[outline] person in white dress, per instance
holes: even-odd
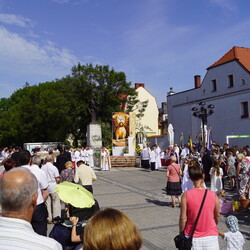
[[[162,167],[161,162],[161,150],[160,148],[156,143],[155,147],[155,151],[154,149],[156,157],[155,166],[155,170],[158,170]]]
[[[86,147],[84,150],[83,154],[84,154],[86,165],[90,166],[89,165],[89,160],[88,149],[90,148]]]
[[[84,161],[86,163],[85,153],[85,149],[83,146],[80,151],[80,160]]]
[[[105,171],[109,171],[111,167],[110,160],[110,155],[108,149],[105,148],[107,147],[103,147],[101,151],[101,170]]]
[[[178,145],[179,144],[175,144],[173,149],[175,154],[177,158],[177,162],[180,163],[180,149]]]
[[[212,168],[211,168],[209,173],[211,178],[211,191],[213,191],[217,193],[218,194],[223,188],[222,182],[223,172],[222,168],[221,168],[219,163],[218,160],[214,160]]]
[[[188,191],[189,190],[193,188],[193,183],[190,178],[188,171],[189,164],[189,160],[187,158],[183,160],[183,171],[182,186],[182,192]]]
[[[88,151],[89,165],[89,166],[93,168],[94,166],[94,157],[93,159],[94,152],[92,148],[91,147],[87,147],[89,148]]]
[[[80,154],[80,150],[78,147],[74,153],[75,166],[77,167],[77,163],[80,159],[81,161]]]

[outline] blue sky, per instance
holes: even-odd
[[[167,93],[172,86],[176,92],[193,88],[194,84],[193,76],[198,74],[203,78],[206,73],[206,68],[215,62],[234,46],[250,47],[250,0],[245,0],[0,0],[0,97],[9,97],[15,90],[23,87],[26,82],[32,85],[62,77],[70,74],[71,68],[79,62],[83,64],[88,63],[103,65],[108,65],[116,70],[125,72],[128,81],[135,83],[144,83],[147,90],[156,97],[158,104],[166,100]]]

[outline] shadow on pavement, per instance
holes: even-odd
[[[168,206],[168,204],[172,204],[171,203],[164,201],[155,200],[147,198],[145,199],[148,203],[152,203],[159,206]]]

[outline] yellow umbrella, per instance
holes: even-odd
[[[66,203],[68,203],[75,207],[80,208],[89,208],[93,206],[95,202],[92,193],[87,190],[82,186],[81,185],[65,181],[61,183],[56,185],[56,189],[55,190],[58,194],[59,198]]]

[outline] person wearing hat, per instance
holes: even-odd
[[[243,245],[245,244],[245,241],[243,236],[241,232],[239,231],[238,220],[235,216],[231,215],[227,217],[225,222],[229,230],[228,232],[224,233],[220,231],[219,230],[219,235],[225,239],[227,243],[227,248],[225,249],[235,249],[239,250],[243,249]]]

